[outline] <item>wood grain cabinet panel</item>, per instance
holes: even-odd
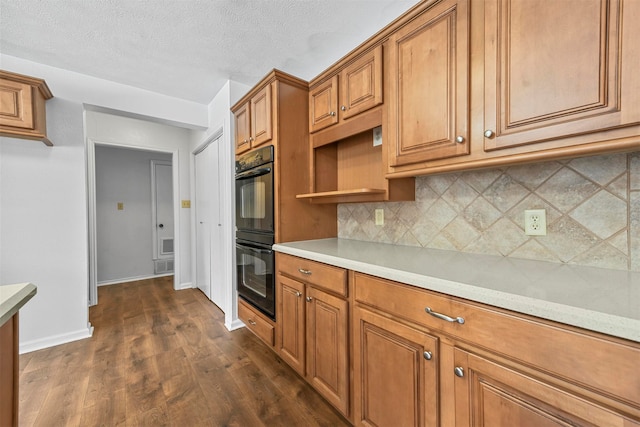
[[[528,144],[640,123],[639,79],[625,73],[637,73],[637,62],[633,72],[624,60],[623,49],[627,47],[623,38],[622,24],[623,10],[621,0],[571,0],[548,2],[532,1],[512,1],[493,0],[485,2],[485,21],[484,128],[490,132],[484,143],[486,151]],[[628,13],[633,13],[633,4]]]
[[[347,298],[329,294],[306,280],[302,281],[296,278],[301,273],[292,266],[298,258],[278,253],[275,258],[278,271],[276,288],[277,308],[276,313],[278,333],[278,343],[277,348],[281,358],[307,380],[322,395],[341,412],[348,417],[350,412],[350,402],[349,398],[350,388],[350,354],[348,346],[349,316]],[[335,267],[330,268],[340,270],[346,275],[346,271]],[[330,279],[331,275],[324,278]]]
[[[310,90],[309,97],[309,124],[310,132],[315,132],[337,123],[338,119],[338,77],[337,75]]]
[[[341,119],[347,119],[383,103],[383,62],[382,53],[383,47],[380,45],[347,66],[340,73],[340,80],[341,84],[340,89],[340,115]]]
[[[45,102],[53,96],[44,80],[0,70],[0,135],[9,137],[39,140],[49,146],[53,145],[46,135],[46,115]]]
[[[236,154],[240,154],[250,150],[251,146],[250,139],[250,103],[245,103],[234,112],[235,143],[235,148]]]
[[[389,165],[393,167],[425,161],[469,154],[469,141],[468,130],[470,93],[469,88],[469,9],[467,0],[447,0],[438,4],[392,34],[387,44],[388,48],[387,108],[389,129],[387,133],[389,156]]]
[[[550,384],[523,371],[461,349],[456,349],[454,357],[457,372],[455,382],[456,426],[525,427],[580,426],[639,426],[640,422],[608,407],[573,393],[562,387]]]
[[[272,140],[272,94],[271,84],[267,84],[254,95],[251,99],[234,110],[235,140],[236,154],[241,154],[251,149],[264,144]]]
[[[269,319],[246,302],[242,300],[238,300],[238,318],[243,321],[249,330],[250,330],[269,346],[272,347],[275,345],[275,325],[273,321]]]
[[[354,423],[358,426],[438,426],[438,339],[387,317],[381,316],[357,306],[354,310],[353,322],[355,343],[353,360],[354,378]]]

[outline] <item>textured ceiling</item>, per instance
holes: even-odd
[[[230,79],[252,86],[274,67],[307,80],[314,77],[412,6],[416,0],[98,0],[0,0],[0,53],[205,104],[211,101],[220,88]]]

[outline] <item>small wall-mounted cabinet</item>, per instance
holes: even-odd
[[[0,70],[0,135],[9,137],[39,140],[50,147],[54,144],[47,138],[46,129],[46,116],[45,101],[53,97],[44,80]]]
[[[271,84],[267,84],[261,89],[250,99],[234,110],[235,132],[235,140],[236,154],[240,154],[266,143],[272,140],[272,107]]]

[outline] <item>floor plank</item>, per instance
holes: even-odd
[[[95,330],[92,338],[25,354],[20,356],[20,426],[310,426],[348,426],[347,422],[321,397],[274,353],[244,328],[230,333],[224,326],[224,314],[197,289],[173,291],[171,277],[167,277],[99,287],[99,305],[90,309],[90,320]]]

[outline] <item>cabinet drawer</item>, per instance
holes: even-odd
[[[244,301],[239,299],[238,302],[238,316],[252,332],[272,348],[275,344],[274,335],[275,326],[271,321],[267,319],[260,313]]]
[[[324,289],[342,296],[347,296],[347,273],[345,269],[289,255],[277,253],[276,264],[278,271],[286,275],[301,281],[311,284],[316,287]]]
[[[422,325],[432,331],[438,331],[495,353],[501,354],[537,369],[552,373],[581,387],[588,387],[620,398],[638,408],[638,391],[640,387],[640,373],[637,369],[637,362],[640,358],[640,344],[614,338],[504,310],[466,301],[396,282],[356,273],[354,277],[353,290],[357,302],[364,303],[393,315]],[[444,314],[453,318],[460,317],[464,319],[464,324],[439,319],[425,312],[425,307],[429,307],[435,312]],[[624,381],[616,381],[612,378],[624,378]]]

